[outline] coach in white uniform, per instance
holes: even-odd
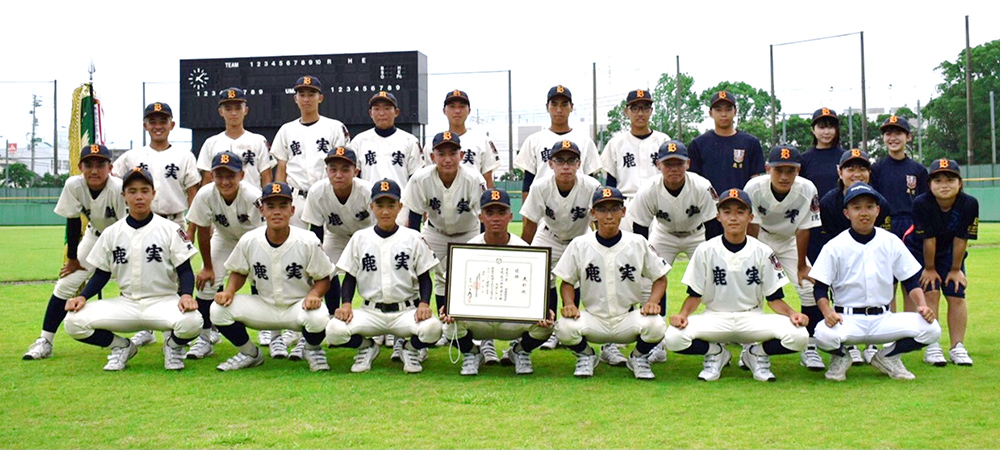
[[[203,144],[197,159],[197,168],[203,172],[201,184],[205,185],[212,181],[212,161],[216,155],[225,151],[229,151],[239,155],[242,160],[245,180],[258,189],[272,181],[271,169],[278,163],[271,158],[266,139],[264,136],[244,130],[244,120],[249,111],[246,101],[245,91],[236,87],[230,87],[220,93],[218,113],[225,120],[226,130],[207,139]]]
[[[470,113],[470,101],[467,93],[457,89],[448,93],[444,101],[443,111],[449,122],[449,131],[453,134],[460,137],[463,152],[462,163],[471,167],[483,176],[488,188],[494,188],[493,171],[501,166],[498,153],[494,144],[487,134],[474,129],[470,130],[466,128],[466,120]],[[430,162],[430,154],[426,154],[425,159]]]
[[[184,368],[184,346],[201,332],[202,319],[197,310],[197,303],[192,297],[195,278],[189,261],[196,251],[179,225],[152,213],[150,206],[155,196],[153,176],[144,169],[136,167],[123,179],[123,194],[129,210],[129,216],[104,229],[87,259],[96,272],[80,295],[67,301],[66,332],[73,338],[89,344],[112,348],[104,370],[116,371],[125,369],[127,361],[137,353],[137,347],[131,340],[118,336],[113,332],[130,332],[148,329],[165,331],[164,365],[167,370],[180,370]],[[122,296],[87,303],[87,299],[98,294],[113,275],[117,282]]]

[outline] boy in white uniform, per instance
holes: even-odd
[[[263,364],[263,354],[250,339],[246,331],[247,326],[257,329],[285,329],[301,332],[306,343],[304,355],[312,372],[330,370],[322,345],[329,314],[323,302],[323,297],[330,284],[329,278],[334,272],[334,267],[324,253],[317,238],[309,231],[289,225],[294,212],[292,188],[284,183],[276,182],[264,187],[260,209],[267,224],[243,235],[225,264],[230,273],[226,289],[216,294],[211,309],[211,320],[239,352],[216,368],[221,371],[238,370]],[[257,295],[236,295],[249,277],[257,288]]]
[[[627,94],[624,112],[629,121],[630,129],[615,134],[606,145],[600,156],[601,165],[607,176],[606,185],[619,188],[626,199],[626,208],[645,183],[661,174],[658,168],[658,155],[660,146],[671,139],[663,132],[653,130],[650,126],[650,118],[654,111],[651,91],[639,89],[631,91]],[[623,228],[627,230],[632,229],[628,215],[623,222]]]
[[[166,330],[163,349],[165,369],[180,370],[184,368],[184,346],[199,334],[202,324],[197,303],[192,297],[195,278],[189,261],[196,251],[179,225],[153,213],[150,208],[155,194],[153,176],[145,169],[134,167],[123,180],[123,193],[130,215],[103,230],[87,260],[96,271],[79,296],[68,300],[65,307],[68,312],[64,329],[70,336],[82,342],[112,349],[104,370],[121,371],[137,352],[137,346],[129,339],[118,336],[113,332],[129,332],[147,329]],[[87,303],[87,299],[100,292],[113,274],[120,288],[121,296]]]
[[[215,156],[224,151],[231,151],[241,157],[246,181],[259,190],[261,186],[271,183],[272,179],[271,169],[278,163],[271,158],[266,139],[264,136],[244,130],[244,121],[249,111],[244,90],[231,86],[220,93],[218,113],[224,119],[226,126],[225,131],[209,138],[204,142],[197,159],[197,168],[202,171],[202,186],[212,182],[212,161]]]
[[[61,193],[54,213],[66,218],[67,261],[62,267],[44,316],[41,334],[23,356],[24,361],[51,357],[54,335],[66,316],[65,306],[67,299],[76,296],[94,272],[94,267],[88,263],[87,259],[99,236],[106,228],[127,214],[121,186],[121,178],[111,177],[111,152],[104,145],[92,144],[81,152],[79,166],[82,174],[68,178]],[[88,223],[81,240],[82,217],[86,217]]]
[[[369,101],[369,112],[375,127],[358,134],[352,142],[352,146],[358,155],[362,178],[371,182],[385,178],[392,179],[404,190],[410,177],[419,169],[424,166],[424,161],[417,138],[411,134],[395,127],[395,121],[400,112],[396,98],[392,93],[381,91],[372,96]],[[405,214],[400,220],[407,220]]]
[[[470,113],[470,101],[466,92],[457,89],[448,93],[445,98],[443,111],[449,122],[449,131],[460,138],[463,147],[462,163],[471,167],[483,176],[488,188],[494,188],[493,171],[501,166],[498,153],[494,144],[487,134],[476,130],[470,130],[466,128],[466,120]],[[429,154],[424,157],[430,161]]]

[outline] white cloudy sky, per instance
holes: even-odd
[[[698,92],[725,80],[745,82],[769,90],[769,44],[864,31],[869,107],[915,106],[932,98],[941,75],[933,69],[943,60],[954,60],[965,44],[964,16],[970,15],[972,46],[1000,38],[995,24],[1000,15],[1000,1],[894,2],[715,1],[695,2],[656,1],[570,2],[512,0],[505,2],[402,1],[356,2],[303,0],[226,2],[181,0],[166,2],[107,1],[103,2],[55,1],[4,3],[3,44],[0,48],[0,139],[26,145],[31,123],[31,94],[40,95],[39,133],[47,143],[52,142],[52,84],[20,82],[58,79],[59,125],[67,127],[72,90],[87,79],[91,59],[98,70],[93,77],[105,110],[104,133],[111,146],[141,145],[142,83],[147,82],[147,98],[177,104],[180,59],[417,50],[428,56],[430,131],[446,126],[438,106],[443,93],[455,88],[467,89],[481,120],[506,123],[507,95],[506,74],[435,75],[454,72],[513,70],[515,124],[544,122],[545,90],[561,83],[575,91],[576,121],[590,121],[593,104],[591,66],[596,63],[599,119],[632,88],[653,86],[662,72],[674,72],[678,54],[682,71],[694,76]],[[776,91],[787,113],[808,113],[822,105],[841,110],[860,107],[860,56],[858,35],[775,48]],[[172,137],[175,142],[189,141],[191,133],[179,129]]]

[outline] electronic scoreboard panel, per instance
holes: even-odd
[[[258,57],[180,60],[180,86],[179,125],[193,130],[193,150],[197,153],[205,139],[224,130],[224,122],[218,113],[218,95],[221,90],[234,86],[245,90],[250,111],[245,121],[248,130],[264,135],[270,142],[281,125],[300,116],[293,99],[295,82],[300,76],[311,75],[322,81],[324,100],[320,107],[320,115],[342,121],[354,135],[373,126],[368,113],[368,100],[374,93],[383,90],[393,93],[399,102],[400,114],[396,121],[398,127],[419,136],[418,129],[428,121],[427,84],[427,63],[425,55],[416,51],[398,52]]]

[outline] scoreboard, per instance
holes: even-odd
[[[224,130],[224,122],[218,113],[218,96],[220,91],[235,86],[245,90],[250,111],[245,121],[248,130],[264,135],[270,142],[282,124],[300,117],[293,99],[295,82],[300,76],[310,75],[320,79],[324,89],[324,100],[320,107],[320,115],[342,121],[354,135],[373,126],[368,113],[368,99],[381,89],[393,93],[399,102],[400,114],[396,121],[398,127],[419,136],[421,127],[428,121],[427,84],[427,63],[425,55],[417,51],[396,52],[285,56],[180,60],[180,86],[179,125],[193,131],[193,150],[197,153],[205,139]]]

